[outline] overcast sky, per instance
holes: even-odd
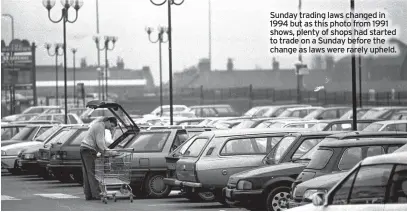
[[[212,51],[213,69],[226,70],[227,57],[234,58],[235,69],[251,69],[258,67],[265,69],[271,67],[272,55],[269,54],[269,15],[271,11],[280,12],[296,12],[298,7],[298,0],[211,0],[212,10]],[[109,62],[115,63],[118,56],[123,57],[126,68],[139,69],[143,66],[150,66],[155,78],[158,79],[158,44],[151,44],[145,31],[146,26],[167,26],[167,6],[159,7],[152,5],[149,0],[99,0],[100,28],[101,35],[113,35],[119,37],[116,47],[113,51],[109,52]],[[173,48],[173,70],[178,71],[197,64],[200,58],[208,56],[208,0],[186,0],[182,6],[172,6]],[[2,13],[8,13],[13,15],[15,20],[15,37],[38,43],[37,64],[53,64],[54,59],[48,56],[43,46],[45,42],[62,42],[62,24],[54,24],[49,21],[41,0],[1,0]],[[96,0],[84,0],[84,6],[79,11],[79,17],[76,23],[67,25],[67,40],[69,48],[78,48],[77,59],[86,57],[88,64],[97,64],[97,59],[95,45],[92,38],[96,33]],[[390,11],[393,23],[401,25],[402,31],[401,37],[407,38],[407,0],[356,0],[356,11],[375,9]],[[349,0],[303,0],[303,12],[328,11],[349,12]],[[9,18],[2,17],[1,26],[1,37],[8,43],[11,38],[11,30]],[[292,68],[297,55],[290,56],[277,56],[282,68]],[[163,45],[163,62],[164,80],[168,80],[168,43]],[[61,3],[57,1],[51,15],[55,19],[60,15]],[[68,54],[68,65],[72,67],[72,53]],[[310,62],[310,56],[305,56],[305,62]],[[102,53],[102,64],[105,58]],[[70,15],[75,16],[72,10]]]

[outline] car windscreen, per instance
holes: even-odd
[[[313,119],[319,115],[323,110],[321,109],[317,109],[313,111],[304,117],[303,117],[305,120],[309,119]]]
[[[367,111],[361,118],[362,119],[375,119],[381,115],[387,112],[387,110],[383,109],[371,109]]]
[[[326,166],[333,154],[333,151],[328,149],[318,149],[313,155],[312,159],[311,160],[306,168],[318,170],[320,170],[324,168]]]
[[[371,124],[362,130],[365,131],[369,131],[376,132],[380,130],[384,125],[384,124],[377,123],[373,123]]]
[[[181,144],[179,148],[180,148],[179,151],[179,152],[181,155],[184,154],[189,147],[192,143],[195,140],[196,136],[194,136],[188,139],[188,140]]]
[[[125,148],[133,148],[135,152],[157,152],[162,151],[163,148],[170,134],[170,132],[147,132],[145,133],[141,133],[139,134],[131,140],[125,145]]]
[[[258,108],[254,107],[256,108],[252,108],[248,110],[248,111],[244,113],[244,116],[251,116],[255,114],[255,112],[256,112],[262,108]]]
[[[21,131],[11,138],[11,140],[25,140],[29,138],[32,133],[34,133],[34,131],[38,128],[34,127],[24,127]]]
[[[56,131],[59,127],[60,126],[53,126],[53,127],[47,130],[35,139],[38,141],[42,142],[44,141]]]
[[[62,136],[57,140],[54,141],[58,144],[66,144],[64,143],[71,139],[71,137],[75,135],[75,133],[79,130],[77,129],[71,129],[65,134],[63,135],[65,136]]]
[[[193,143],[184,151],[182,155],[188,157],[198,157],[203,150],[203,149],[205,145],[208,140],[207,138],[198,138],[192,141]]]
[[[70,143],[68,144],[73,145],[81,145],[81,143],[87,134],[87,129],[81,129],[77,131],[79,132],[75,134],[74,137],[70,138]]]
[[[47,140],[45,144],[51,143],[55,143],[60,139],[66,135],[66,133],[70,130],[66,128],[61,130],[60,130],[54,134],[53,134],[51,138]]]
[[[306,153],[302,156],[301,155],[300,159],[309,160],[311,160],[313,158],[313,154],[318,150],[321,145],[321,144],[329,142],[333,142],[338,141],[338,138],[332,137],[328,137],[324,139],[316,145]]]
[[[293,143],[295,141],[296,137],[292,136],[285,136],[280,142],[279,141],[275,147],[274,152],[274,161],[278,163],[281,158]]]

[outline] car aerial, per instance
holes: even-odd
[[[407,120],[389,120],[387,121],[381,121],[373,123],[372,123],[366,127],[363,131],[396,131],[407,132]]]
[[[351,109],[350,107],[328,107],[326,108],[317,109],[303,118],[306,120],[313,119],[321,120],[328,119],[338,119]]]
[[[8,145],[14,144],[22,142],[26,142],[35,140],[35,139],[48,129],[52,127],[53,125],[48,124],[40,125],[33,125],[29,124],[31,125],[27,125],[23,128],[15,135],[9,140],[2,140],[1,143],[2,148]]]
[[[15,124],[5,123],[1,123],[1,140],[8,140],[12,138],[15,135],[22,129],[27,125],[23,124]]]
[[[363,108],[357,108],[357,118],[358,120],[361,119],[361,118],[365,113],[371,109],[371,107],[365,107]],[[345,114],[340,117],[340,119],[352,119],[353,117],[353,110],[349,110],[349,111],[345,113]]]
[[[338,119],[334,120],[322,120],[314,125],[311,129],[311,130],[320,131],[352,131],[353,124],[353,120],[347,119]],[[357,130],[360,131],[364,129],[373,122],[379,121],[381,120],[361,119],[357,119]]]
[[[70,128],[68,132],[63,136],[68,139],[61,139],[54,144],[56,145],[51,145],[49,152],[50,152],[50,159],[47,165],[48,170],[61,182],[69,182],[73,180],[81,184],[82,184],[83,180],[82,167],[82,163],[80,153],[80,146],[82,141],[85,137],[89,126],[75,126]]]
[[[362,119],[376,119],[389,120],[396,112],[407,110],[407,107],[374,107],[365,113],[361,118]]]
[[[224,192],[227,199],[231,200],[233,205],[242,207],[246,207],[250,209],[275,210],[282,210],[287,209],[289,199],[291,199],[291,185],[306,166],[308,161],[310,161],[314,152],[318,149],[319,145],[325,142],[337,142],[352,138],[377,137],[407,137],[407,133],[395,133],[382,132],[378,133],[354,132],[350,132],[346,133],[337,133],[326,136],[323,140],[318,143],[303,155],[292,162],[282,163],[274,165],[262,167],[237,174],[229,178],[228,185]],[[264,163],[274,164],[275,158],[273,162],[272,157],[266,157]]]
[[[197,117],[232,117],[240,115],[229,105],[222,105],[218,104],[220,105],[203,105],[191,106],[190,109],[196,116]]]
[[[292,132],[304,131],[301,129],[281,129],[277,130],[267,129],[234,129],[230,130],[220,130],[202,133],[195,138],[180,157],[176,164],[176,179],[172,178],[165,178],[164,183],[171,186],[178,186],[182,187],[184,191],[193,195],[197,192],[213,192],[217,201],[225,204],[225,200],[222,194],[222,189],[226,186],[229,176],[235,173],[239,172],[262,165],[262,161],[264,157],[281,139],[285,135]]]
[[[31,121],[40,121],[45,120],[56,121],[61,123],[65,123],[65,114],[41,114],[43,115],[39,115],[30,120]],[[83,122],[76,114],[72,113],[68,113],[68,123],[66,124],[83,124]]]
[[[227,185],[222,191],[229,204],[238,207],[243,207],[247,209],[273,210],[282,209],[279,205],[274,205],[268,203],[276,197],[276,195],[285,194],[290,191],[286,187],[287,179],[299,174],[304,166],[305,161],[299,160],[300,157],[320,142],[327,136],[334,134],[336,132],[303,132],[299,133],[290,133],[283,137],[281,141],[277,143],[275,147],[263,158],[262,162],[264,166],[248,170],[231,175],[228,180]],[[275,190],[280,192],[272,192]],[[290,182],[295,179],[290,179]]]
[[[276,117],[298,118],[303,118],[312,112],[318,109],[322,109],[322,107],[313,107],[307,106],[309,107],[301,107],[289,108],[287,109],[279,115]]]
[[[34,174],[39,175],[44,173],[40,173],[40,169],[37,160],[39,157],[38,153],[40,148],[44,146],[46,144],[58,134],[58,132],[65,128],[72,127],[69,125],[56,125],[45,132],[35,140],[40,141],[42,141],[36,144],[29,147],[27,147],[21,151],[21,152],[18,156],[18,164],[21,169],[28,172],[30,174]]]
[[[58,106],[32,106],[23,111],[21,114],[19,114],[3,117],[2,121],[12,122],[17,121],[16,119],[22,114],[41,114],[58,113],[62,113],[64,112],[62,107]]]
[[[392,120],[407,120],[407,109],[405,110],[399,111],[393,114],[391,118],[389,119]]]
[[[304,107],[311,107],[311,105],[298,105],[294,104],[292,105],[277,105],[268,107],[260,110],[253,115],[256,117],[277,117],[287,109],[289,108]]]
[[[313,195],[312,200],[313,204],[310,204],[288,210],[291,211],[367,211],[407,211],[407,154],[402,152],[369,157],[359,163],[350,171],[326,194],[318,192]]]
[[[306,203],[312,202],[312,195],[317,192],[326,192],[337,183],[342,172],[347,172],[364,158],[378,155],[391,153],[407,143],[407,138],[358,138],[356,139],[348,139],[341,142],[329,142],[321,143],[318,150],[313,155],[311,160],[292,185],[294,205],[303,201]],[[317,178],[331,173],[336,173],[329,177],[323,178],[316,182],[318,187],[315,188],[313,184],[301,185],[311,179],[319,179]]]

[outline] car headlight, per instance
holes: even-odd
[[[25,154],[24,157],[26,159],[34,159],[35,157],[35,155],[31,153],[29,154]]]
[[[305,191],[303,198],[303,200],[312,200],[314,194],[322,192],[323,193],[327,193],[327,190],[311,189],[309,189]]]
[[[2,149],[1,154],[2,156],[6,156],[7,155],[6,151],[3,151]]]
[[[248,181],[244,180],[240,180],[237,185],[237,189],[240,190],[251,190],[252,188],[252,183]]]

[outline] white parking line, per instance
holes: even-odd
[[[43,197],[53,199],[72,199],[81,198],[79,197],[67,194],[59,193],[52,193],[50,194],[34,194],[34,195]]]
[[[1,195],[1,201],[8,200],[20,200],[22,199],[18,199],[10,196],[5,195]]]

